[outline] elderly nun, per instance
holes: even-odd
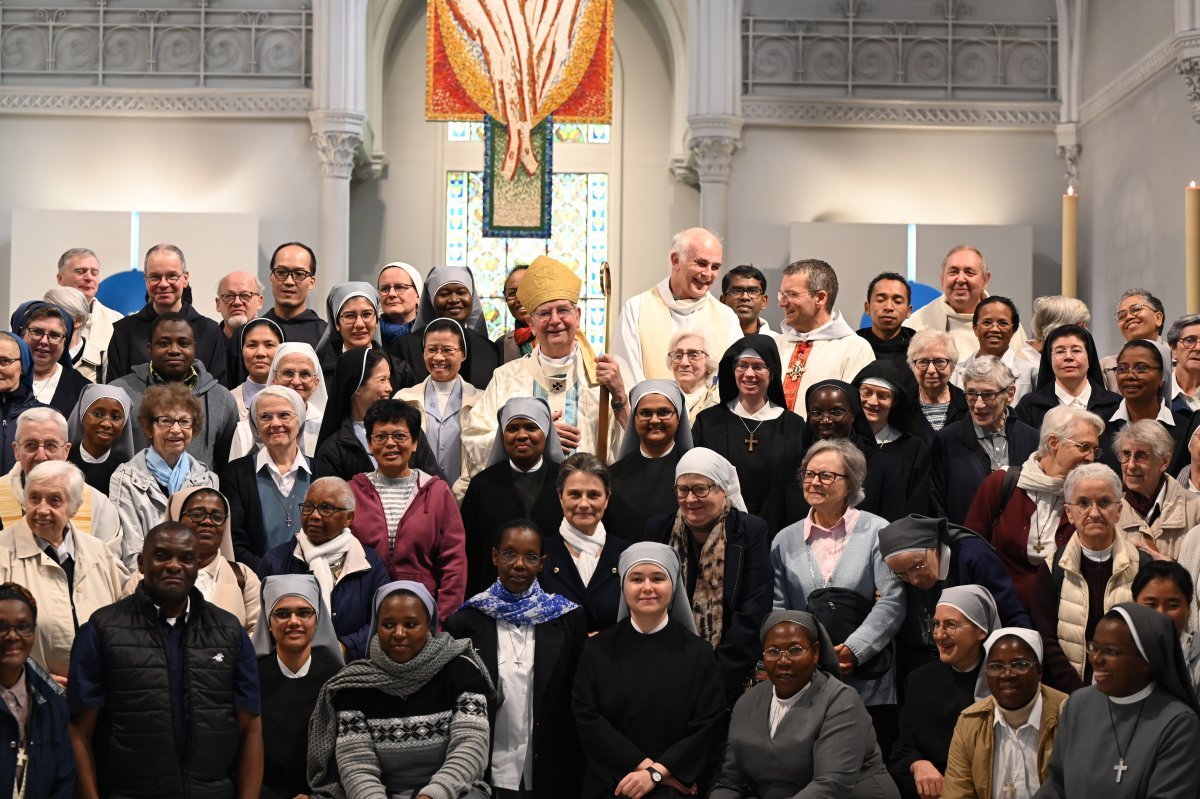
[[[119,387],[96,383],[84,388],[74,409],[68,417],[68,439],[71,445],[67,459],[80,468],[88,484],[106,496],[109,492],[111,476],[118,467],[132,458],[135,453],[133,434],[132,402],[127,392]]]
[[[286,799],[311,793],[306,774],[308,742],[308,724],[322,686],[343,667],[342,655],[328,609],[322,599],[319,584],[313,575],[276,575],[267,578],[261,585],[262,606],[265,621],[257,626],[252,637],[258,661],[258,674],[261,691],[264,756],[262,796],[266,799]]]
[[[839,662],[827,629],[810,613],[794,610],[773,611],[761,625],[762,657],[768,681],[759,684],[739,699],[733,710],[723,765],[708,799],[785,799],[809,793],[853,799],[898,799],[898,793],[883,764],[871,718],[857,692],[839,679]]]
[[[423,357],[424,344],[424,328],[436,319],[444,318],[453,319],[465,330],[466,356],[461,367],[462,378],[482,391],[486,388],[494,371],[501,363],[500,351],[494,343],[487,338],[487,328],[473,275],[468,267],[443,266],[432,269],[426,277],[415,324],[412,332],[395,340],[389,347],[389,351],[413,366],[418,381],[430,376]]]
[[[309,458],[315,456],[323,415],[328,398],[324,376],[315,350],[307,343],[299,342],[282,343],[276,350],[267,377],[267,386],[285,387],[293,390],[303,401],[304,407],[303,420],[298,441],[303,452]],[[247,407],[247,419],[243,419],[235,429],[230,452],[230,461],[258,451],[263,443],[257,432],[257,426]]]
[[[464,476],[454,488],[464,492],[460,510],[465,530],[468,565],[467,596],[489,589],[498,574],[489,557],[495,532],[508,521],[519,518],[531,519],[542,531],[558,531],[563,515],[556,488],[559,468],[565,458],[547,401],[542,398],[523,397],[509,400],[499,409],[497,431],[487,465],[467,483]]]
[[[1174,625],[1166,615],[1134,603],[1116,604],[1097,625],[1087,649],[1096,683],[1075,692],[1064,706],[1048,774],[1037,796],[1049,799],[1082,796],[1131,797],[1138,799],[1200,796],[1200,769],[1196,769],[1196,754],[1200,749],[1200,712]]]
[[[684,587],[700,637],[711,644],[721,670],[727,704],[731,707],[752,677],[757,661],[758,626],[771,607],[772,581],[767,530],[764,520],[746,513],[737,472],[725,458],[708,448],[694,448],[683,454],[675,468],[673,490],[677,506],[674,511],[651,518],[646,527],[646,539],[670,545],[681,561]]]
[[[991,695],[984,668],[984,642],[1001,624],[994,599],[986,588],[976,585],[948,587],[942,592],[930,624],[939,659],[925,664],[911,673],[906,681],[905,696],[899,719],[899,736],[887,765],[904,797],[937,796],[941,793],[952,734],[958,715],[972,703]]]
[[[682,583],[679,558],[670,546],[644,541],[626,548],[619,560],[621,595],[617,623],[586,641],[573,690],[573,705],[586,762],[581,799],[607,799],[615,795],[665,797],[681,793],[704,793],[726,713],[716,661],[710,656],[711,645],[696,635],[695,620]]]
[[[630,541],[657,540],[645,532],[646,524],[651,517],[675,512],[676,508],[671,492],[679,459],[692,448],[691,428],[686,415],[686,402],[680,387],[672,380],[646,380],[636,385],[629,393],[634,435],[623,435],[615,461],[611,466],[613,497],[605,517],[606,525],[621,532]]]
[[[1035,631],[1022,628],[1002,628],[993,632],[984,643],[985,655],[984,670],[991,695],[964,709],[957,721],[950,747],[941,799],[967,799],[975,797],[1012,797],[1016,799],[1031,799],[1045,780],[1057,732],[1060,709],[1067,695],[1041,684],[1043,649],[1042,637]]]

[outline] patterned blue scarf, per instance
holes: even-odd
[[[182,453],[174,467],[169,466],[166,462],[153,447],[148,447],[146,451],[146,461],[147,467],[151,474],[159,484],[167,488],[169,496],[175,494],[186,484],[192,465],[192,458],[186,451]]]
[[[561,595],[545,592],[535,578],[530,588],[520,594],[514,594],[507,590],[498,580],[486,590],[477,594],[466,601],[462,607],[475,607],[490,617],[516,625],[535,625],[553,620],[579,607],[578,605]]]

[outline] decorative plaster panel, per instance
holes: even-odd
[[[126,116],[205,116],[228,117],[305,117],[311,109],[311,93],[308,89],[282,90],[214,90],[208,89],[174,90],[92,89],[7,89],[0,89],[0,114],[76,114]]]
[[[1080,110],[1081,122],[1088,123],[1119,104],[1149,80],[1174,63],[1175,57],[1173,42],[1169,37],[1162,42],[1119,76],[1082,103]]]
[[[1059,104],[1055,102],[1021,103],[999,102],[995,103],[961,102],[919,102],[904,100],[810,100],[795,98],[768,98],[744,97],[742,113],[749,124],[793,126],[940,127],[970,127],[1016,129],[1052,130],[1059,121]]]

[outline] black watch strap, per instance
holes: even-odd
[[[657,784],[661,783],[663,777],[661,773],[651,765],[645,768],[649,773],[653,782]]]

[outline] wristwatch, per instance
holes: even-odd
[[[656,785],[661,783],[663,778],[662,774],[652,766],[648,766],[650,767],[646,767],[646,771],[648,771],[652,780]]]
[[[613,397],[610,401],[611,408],[615,411],[619,411],[624,408],[626,404],[625,400],[620,399]]]

